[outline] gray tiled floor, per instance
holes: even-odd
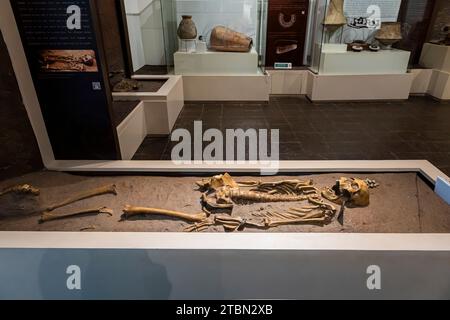
[[[258,129],[269,128],[280,129],[280,160],[356,160],[415,159],[427,159],[450,175],[450,102],[439,102],[427,97],[413,97],[405,102],[312,103],[303,97],[273,97],[269,103],[222,103],[218,102],[198,103],[187,103],[176,124],[176,128],[185,128],[191,131],[195,120],[202,120],[204,128],[216,128],[222,130],[240,128],[244,129],[253,128]],[[172,145],[167,138],[147,138],[135,156],[136,160],[169,160]]]

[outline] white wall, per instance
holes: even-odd
[[[203,35],[209,40],[210,33],[213,28],[218,25],[223,25],[240,32],[244,33],[253,38],[257,47],[258,11],[258,0],[176,0],[177,14],[178,23],[182,20],[181,15],[192,15],[197,27],[199,35]]]
[[[130,45],[132,54],[133,66],[135,71],[146,65],[166,65],[165,59],[163,26],[161,12],[161,4],[160,0],[125,0],[125,5],[127,16],[127,20],[129,32]]]

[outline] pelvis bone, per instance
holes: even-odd
[[[339,179],[336,183],[336,185],[331,188],[327,188],[322,191],[322,196],[328,200],[337,204],[346,204],[352,206],[364,207],[370,205],[370,197],[369,188],[366,182],[362,180],[354,178],[346,178],[344,177]]]

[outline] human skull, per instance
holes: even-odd
[[[347,178],[343,177],[338,180],[335,185],[332,189],[338,198],[340,203],[346,202],[351,205],[362,207],[368,206],[370,203],[370,199],[369,188],[366,182],[362,180],[353,178]]]

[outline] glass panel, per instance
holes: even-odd
[[[165,54],[167,65],[167,74],[174,74],[174,54],[178,49],[177,27],[177,23],[176,6],[175,0],[162,0],[162,15],[163,27],[165,46]]]
[[[258,0],[258,22],[259,28],[257,31],[258,44],[259,44],[257,48],[260,59],[259,60],[259,65],[262,71],[265,71],[266,60],[267,32],[268,10],[268,0]]]
[[[316,14],[313,19],[313,32],[311,54],[309,58],[310,69],[314,72],[318,74],[320,65],[322,46],[324,42],[324,31],[323,22],[325,18],[325,14],[327,10],[327,0],[316,0],[314,6],[310,9],[317,13]]]
[[[163,17],[162,4],[166,7],[170,0],[125,0],[125,8],[129,33],[129,37],[133,66],[133,71],[139,74],[167,74],[167,69],[170,64],[170,58],[167,54],[165,37],[166,33],[165,30],[167,27],[164,23],[166,16]]]
[[[311,70],[319,74],[336,75],[379,74],[399,74],[407,72],[411,48],[399,46],[402,35],[405,43],[410,40],[404,34],[406,22],[402,24],[404,15],[400,15],[402,0],[317,0],[315,4],[316,16],[313,25],[313,38],[311,60]],[[412,6],[412,2],[404,2],[403,11],[411,16],[411,12],[425,12],[426,5]]]

